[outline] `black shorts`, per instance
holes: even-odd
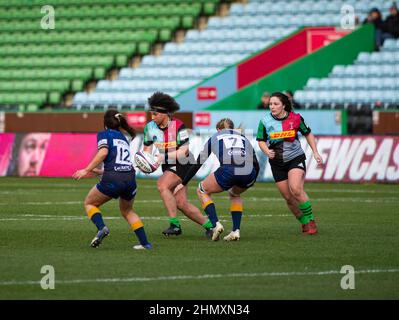
[[[278,182],[283,181],[288,179],[288,173],[291,169],[298,168],[304,170],[306,174],[306,164],[305,162],[306,158],[305,154],[302,154],[287,162],[283,163],[278,163],[270,162],[272,172],[275,182]]]
[[[178,164],[163,164],[162,166],[162,170],[163,172],[168,171],[170,171],[174,173],[182,180],[185,178],[186,174],[192,165],[190,164],[182,164],[176,163]]]

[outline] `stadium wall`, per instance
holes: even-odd
[[[243,87],[300,58],[311,52],[312,52],[344,35],[348,31],[336,31],[336,27],[306,27],[298,30],[264,49],[225,69],[208,79],[186,90],[177,96],[176,99],[185,111],[196,111],[207,108],[214,103],[232,95]]]
[[[384,135],[399,135],[399,110],[394,110],[390,111],[373,111],[372,116],[373,130],[373,134]]]
[[[28,133],[29,132],[50,132],[54,133],[58,132],[73,133],[92,133],[97,132],[103,129],[103,122],[104,112],[51,112],[43,113],[39,112],[33,113],[22,113],[0,112],[0,132]],[[143,132],[144,125],[151,120],[151,116],[149,112],[140,111],[142,112],[129,112],[123,113],[126,117],[129,124],[136,128],[137,132]],[[192,112],[180,112],[175,114],[175,117],[183,121],[187,128],[192,128]]]
[[[311,155],[311,150],[308,146],[305,139],[301,137],[301,142],[307,156],[307,181],[322,182],[372,182],[399,183],[399,137],[369,136],[331,136],[317,136],[317,144],[319,151],[325,162],[324,167],[318,167],[316,162]],[[96,134],[36,133],[24,134],[4,133],[0,135],[0,176],[33,176],[56,177],[71,177],[75,171],[86,166],[92,158],[96,152]],[[273,181],[269,163],[259,148],[254,136],[250,134],[248,137],[253,145],[260,163],[261,169],[258,181]],[[198,155],[210,134],[201,135],[192,133],[190,139],[190,148],[194,155]],[[218,168],[219,164],[216,158],[212,155],[204,164],[196,177],[201,179]],[[131,149],[132,155],[142,148],[143,135],[139,135],[132,143]],[[143,178],[158,178],[161,174],[160,168],[150,176],[137,171],[137,176]],[[24,143],[29,139],[29,144]],[[36,143],[32,143],[35,138]]]
[[[345,65],[352,64],[360,52],[370,52],[374,50],[374,28],[372,24],[366,24],[344,37],[334,42],[329,45],[299,59],[248,86],[228,97],[209,106],[207,110],[246,110],[255,109],[259,103],[262,93],[266,91],[270,92],[290,90],[294,91],[303,88],[310,77],[321,78],[327,76],[334,66],[338,64]]]

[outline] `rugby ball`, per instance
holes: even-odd
[[[135,154],[134,159],[135,164],[142,172],[147,173],[151,173],[157,170],[157,169],[159,165],[156,161],[152,155],[144,151],[139,151]]]

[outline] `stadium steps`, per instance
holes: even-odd
[[[383,107],[387,109],[399,107],[399,40],[387,39],[379,52],[363,52],[359,54],[354,64],[345,66],[339,65],[335,66],[328,77],[320,79],[314,78],[310,78],[304,88],[295,93],[295,99],[300,103],[311,109],[322,108],[326,105],[339,109],[346,109],[353,104],[358,108],[379,108]]]
[[[365,0],[359,1],[351,0],[347,1],[307,0],[303,1],[289,0],[266,0],[258,1],[252,0],[247,3],[232,3],[227,17],[212,16],[208,19],[207,26],[204,30],[190,30],[186,33],[184,41],[180,43],[169,42],[164,47],[160,56],[145,56],[139,68],[122,68],[117,79],[112,81],[100,81],[95,91],[89,94],[79,94],[74,97],[74,106],[79,108],[87,104],[98,105],[105,103],[120,105],[124,93],[130,104],[137,98],[136,104],[143,106],[146,102],[146,94],[151,95],[151,90],[141,88],[140,82],[149,81],[150,87],[172,94],[180,93],[184,83],[198,83],[246,57],[268,46],[304,25],[311,26],[340,26],[341,20],[341,15],[337,14],[345,3],[353,6],[357,14],[362,21],[371,7],[369,2]],[[386,12],[390,6],[382,0],[377,0],[374,4]],[[284,7],[284,13],[280,10]]]
[[[219,0],[110,0],[55,0],[50,2],[56,11],[55,30],[42,30],[40,22],[44,14],[40,10],[41,6],[48,5],[48,1],[8,1],[0,0],[0,109],[8,110],[13,109],[24,110],[28,105],[31,110],[49,104],[57,107],[62,101],[64,94],[82,90],[88,82],[104,79],[110,70],[126,66],[132,57],[148,54],[155,43],[170,41],[175,30],[192,27],[199,14],[209,14],[215,10]],[[19,95],[26,90],[26,95]]]

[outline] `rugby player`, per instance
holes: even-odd
[[[243,209],[243,202],[240,195],[255,184],[259,171],[259,164],[252,146],[249,140],[242,134],[234,129],[234,124],[232,120],[228,118],[224,118],[219,121],[216,126],[217,132],[208,140],[196,161],[196,165],[191,167],[178,188],[185,187],[209,156],[213,152],[220,162],[220,166],[215,172],[210,174],[204,181],[200,182],[197,190],[197,194],[204,210],[211,220],[213,227],[212,241],[217,241],[224,230],[223,226],[218,219],[215,206],[211,196],[214,193],[219,193],[225,191],[229,191],[230,205],[230,210],[233,223],[232,231],[223,239],[227,241],[236,241],[240,239],[240,228]]]
[[[314,159],[317,161],[318,165],[322,165],[323,161],[317,149],[315,138],[311,131],[300,114],[298,114],[293,111],[290,99],[284,94],[280,92],[276,92],[272,94],[269,106],[270,111],[260,120],[257,135],[258,144],[263,153],[268,157],[274,179],[281,194],[285,200],[290,211],[294,214],[301,224],[303,233],[312,235],[317,233],[317,226],[314,217],[311,203],[308,196],[304,190],[304,186],[306,170],[306,157],[298,138],[298,132],[304,135],[313,152]]]
[[[130,142],[135,136],[135,130],[129,126],[122,114],[115,110],[108,110],[104,116],[104,126],[105,130],[98,133],[97,138],[98,149],[97,153],[89,164],[84,169],[78,170],[73,174],[73,178],[77,180],[89,175],[91,172],[100,173],[97,168],[102,162],[104,165],[103,174],[100,182],[95,185],[89,192],[85,199],[84,204],[85,210],[88,216],[98,229],[98,231],[91,243],[91,247],[97,248],[110,233],[109,229],[104,223],[101,211],[99,207],[113,198],[119,198],[119,207],[122,215],[131,227],[138,239],[140,244],[134,246],[133,249],[151,249],[152,245],[148,242],[142,221],[139,217],[133,210],[133,204],[137,187],[135,177],[135,171],[131,161],[130,146]]]
[[[182,229],[181,224],[177,216],[177,208],[181,211],[189,218],[193,221],[203,226],[208,237],[212,235],[212,224],[198,209],[187,200],[187,188],[182,188],[174,194],[175,187],[180,184],[187,172],[192,166],[194,161],[193,156],[189,151],[189,136],[186,127],[182,121],[173,117],[173,115],[180,107],[173,97],[161,92],[156,92],[148,99],[152,120],[144,127],[144,152],[152,153],[153,145],[160,151],[157,162],[162,165],[163,175],[157,180],[157,187],[166,209],[169,219],[169,227],[162,232],[165,236],[178,235],[182,234]]]

